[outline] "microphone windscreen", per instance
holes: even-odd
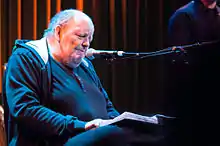
[[[93,54],[95,51],[95,49],[91,48],[89,48],[86,52],[86,56],[89,57],[93,56]]]

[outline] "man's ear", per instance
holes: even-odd
[[[55,34],[54,32],[56,40],[59,42],[60,42],[60,36],[61,30],[61,26],[57,26],[55,29]]]

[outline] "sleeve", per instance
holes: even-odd
[[[84,130],[86,122],[80,121],[75,117],[68,115],[65,116],[50,109],[40,104],[43,97],[42,98],[40,94],[39,79],[39,75],[40,65],[37,61],[33,59],[34,57],[30,55],[24,54],[17,54],[11,56],[8,62],[6,78],[6,95],[7,101],[9,108],[10,113],[17,125],[29,131],[33,131],[37,136],[62,136],[70,134],[78,130]]]
[[[177,45],[184,45],[192,43],[192,37],[191,39],[192,33],[192,28],[191,21],[189,14],[187,12],[183,12],[175,11],[177,12],[173,14],[169,20],[168,29],[168,35],[169,41],[168,39],[169,45],[173,46]]]

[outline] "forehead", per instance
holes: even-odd
[[[87,33],[91,33],[92,35],[94,31],[94,27],[93,24],[86,19],[75,19],[74,18],[70,19],[67,23],[66,26],[68,29],[69,30],[72,32]]]

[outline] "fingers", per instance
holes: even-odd
[[[91,129],[98,128],[99,127],[102,120],[103,119],[96,119],[91,121],[90,121],[86,123],[85,128],[85,130],[90,130]]]
[[[85,126],[85,130],[89,130],[97,128],[96,127],[96,125],[92,124],[93,125],[89,125]]]

